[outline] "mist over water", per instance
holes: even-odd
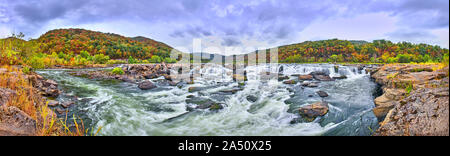
[[[375,106],[373,101],[376,84],[370,81],[370,76],[356,67],[346,66],[339,66],[339,71],[335,72],[334,65],[328,64],[281,64],[271,68],[265,65],[251,66],[246,68],[248,79],[243,90],[233,94],[221,94],[220,91],[237,87],[239,83],[233,82],[232,70],[218,65],[208,65],[200,69],[192,69],[192,73],[200,73],[204,76],[195,79],[195,84],[185,85],[181,88],[164,85],[164,78],[151,79],[159,88],[146,91],[140,90],[136,84],[112,80],[93,80],[69,75],[67,70],[49,70],[37,71],[44,77],[57,81],[64,92],[57,100],[61,102],[67,101],[75,96],[78,101],[70,110],[75,115],[83,118],[87,127],[97,128],[103,126],[100,135],[187,135],[191,136],[204,135],[261,135],[265,136],[284,135],[371,135],[372,131],[378,127],[378,122],[371,109]],[[269,71],[276,74],[282,66],[282,73],[296,80],[295,74],[308,74],[314,71],[321,71],[329,73],[331,77],[336,76],[347,75],[347,79],[319,83],[319,88],[302,88],[299,83],[295,85],[288,85],[275,79],[266,81],[259,80],[261,71]],[[329,111],[325,116],[316,118],[313,122],[303,122],[297,108],[322,100],[329,102]],[[217,111],[201,110],[187,111],[186,95],[207,98],[225,104],[224,109]],[[198,92],[189,93],[188,88],[193,86],[207,88]],[[322,99],[315,92],[321,90],[327,92],[330,96]],[[255,102],[248,101],[247,97],[252,95],[258,98]],[[289,93],[288,88],[294,90]]]

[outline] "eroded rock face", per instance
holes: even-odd
[[[58,83],[52,80],[48,80],[43,78],[42,76],[36,74],[26,75],[27,78],[31,83],[34,88],[38,89],[41,95],[48,97],[56,98],[60,95],[61,91],[58,88]]]
[[[449,92],[448,88],[443,88],[429,89],[423,88],[418,90],[417,90],[408,97],[400,101],[389,113],[381,124],[380,128],[376,131],[375,135],[392,136],[396,135],[407,136],[425,136],[430,135],[449,136]]]
[[[0,106],[4,105],[14,96],[16,96],[16,92],[13,90],[12,90],[5,88],[0,88]]]
[[[16,107],[6,107],[0,108],[0,136],[32,136],[36,135],[36,121],[31,117]]]
[[[376,106],[373,111],[381,124],[380,128],[376,131],[374,135],[382,135],[386,136],[399,135],[417,135],[421,136],[426,135],[449,135],[449,102],[448,67],[440,70],[433,71],[436,67],[433,65],[408,65],[401,64],[397,65],[386,65],[376,70],[372,75],[376,82],[382,85],[384,95],[376,98],[374,102]]]

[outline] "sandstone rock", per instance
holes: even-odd
[[[316,80],[323,81],[333,81],[333,80],[330,76],[326,75],[313,75],[313,76]]]
[[[312,80],[313,78],[313,76],[311,75],[299,75],[298,78],[300,80]]]
[[[36,135],[36,121],[31,117],[16,107],[10,106],[11,107],[4,108],[0,108],[0,136],[32,136]]]
[[[64,108],[67,108],[75,104],[74,102],[70,101],[69,102],[65,102],[60,105]]]
[[[304,117],[311,118],[315,118],[319,116],[322,116],[328,113],[328,103],[326,102],[317,102],[310,105],[304,106],[300,108],[299,109],[299,113]]]
[[[313,82],[305,82],[301,84],[301,85],[305,87],[309,87],[313,88],[318,87],[318,84]]]
[[[51,107],[55,107],[59,105],[59,102],[54,100],[49,100],[48,102],[48,106]]]
[[[380,128],[376,131],[375,135],[391,136],[395,135],[412,136],[426,136],[428,135],[449,136],[449,96],[435,96],[441,94],[441,93],[448,94],[448,85],[447,88],[421,88],[405,99],[399,101],[389,113],[381,124]]]
[[[283,84],[296,84],[298,82],[294,80],[286,80],[288,81],[284,81]]]
[[[426,135],[449,135],[449,116],[448,107],[449,93],[448,74],[443,71],[433,71],[433,69],[438,67],[434,65],[394,64],[396,65],[386,65],[378,69],[371,69],[376,72],[370,75],[379,84],[383,86],[383,95],[374,100],[376,107],[372,110],[381,123],[380,128],[376,131],[374,135],[385,135],[389,136],[396,135],[417,135],[421,136]],[[409,86],[410,90],[406,91]]]
[[[154,85],[151,81],[144,81],[140,83],[139,83],[138,87],[142,90],[148,90],[156,88],[158,86]]]

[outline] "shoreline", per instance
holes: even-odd
[[[370,74],[372,80],[380,86],[383,93],[379,96],[374,98],[376,107],[372,110],[379,120],[380,126],[373,134],[375,136],[408,135],[448,135],[448,66],[442,69],[437,69],[439,65],[431,64],[426,65],[422,64],[384,64],[386,65],[366,68],[366,72]],[[153,77],[164,76],[166,80],[171,81],[170,75],[166,77],[169,67],[158,64],[122,64],[123,68],[133,69],[136,71],[127,71],[127,74],[136,73],[143,75],[153,74],[157,73],[162,75],[153,75]],[[436,120],[431,121],[434,125],[427,125],[421,122],[424,118],[416,113],[423,109],[425,110],[430,109],[423,102],[421,107],[417,107],[415,101],[431,97],[431,101],[436,99],[439,101],[438,106],[442,112],[439,115],[431,114]],[[53,80],[49,80],[43,79],[39,74],[35,73],[25,77],[36,84],[36,78],[43,82],[49,81],[49,87],[57,88],[57,83],[55,84]],[[91,66],[93,67],[75,68],[47,68],[43,70],[62,69],[89,69],[102,68],[99,66]],[[56,103],[51,99],[53,90],[49,92],[49,97],[43,96],[51,105],[65,105]],[[338,64],[345,66],[361,66],[365,67],[372,64]],[[150,73],[141,73],[148,69],[153,70],[153,68],[158,68]],[[416,128],[411,127],[418,126],[429,131],[421,131]],[[143,79],[147,79],[143,76],[138,76],[132,80]],[[32,86],[39,90],[44,91],[48,90],[41,87]],[[429,85],[432,82],[441,85],[437,87]],[[103,68],[115,67],[120,65],[109,65]],[[61,111],[56,110],[50,114],[61,113]],[[123,79],[126,83],[131,78],[127,77]],[[411,124],[408,121],[416,121],[417,125]],[[408,90],[410,81],[414,82],[411,84],[412,88]],[[118,79],[117,76],[110,76],[111,79]],[[406,110],[410,111],[405,114],[401,112]],[[431,112],[426,112],[425,115],[429,116]],[[55,92],[62,93],[58,88]],[[150,67],[144,70],[140,67]],[[431,96],[422,97],[429,94]],[[414,108],[420,110],[410,110]],[[313,65],[318,63],[309,63]],[[443,120],[444,124],[440,124]],[[172,84],[175,86],[178,84]]]

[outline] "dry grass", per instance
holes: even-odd
[[[67,125],[67,116],[65,120],[57,118],[56,114],[48,107],[48,103],[42,97],[32,86],[26,78],[20,69],[8,65],[0,66],[0,68],[6,69],[6,72],[0,73],[0,88],[5,88],[10,89],[16,92],[16,95],[10,98],[10,99],[5,106],[13,106],[18,108],[27,114],[31,117],[36,121],[36,135],[41,136],[76,136],[97,135],[101,129],[100,127],[94,135],[92,131],[89,135],[89,129],[86,129],[82,120],[80,122],[76,121],[76,116],[73,117],[75,126],[74,130],[70,130]]]

